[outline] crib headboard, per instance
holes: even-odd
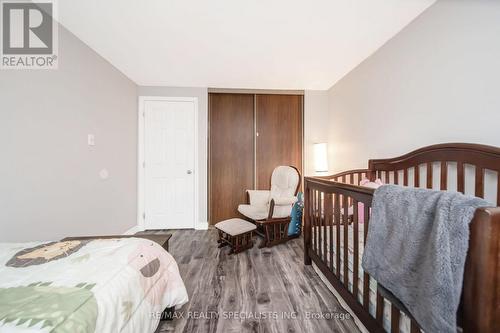
[[[379,178],[386,183],[445,190],[454,190],[484,198],[500,206],[500,148],[485,145],[462,143],[447,143],[429,146],[414,151],[399,157],[386,159],[374,159],[369,161],[369,169],[371,179]],[[493,187],[485,188],[485,184],[497,184]]]
[[[498,207],[478,209],[470,225],[469,248],[465,265],[462,298],[462,302],[458,312],[459,323],[464,332],[500,332],[500,152],[500,148],[476,144],[456,143],[448,143],[425,147],[396,158],[370,160],[368,169],[349,170],[325,177],[305,177],[304,263],[309,266],[313,261],[370,332],[384,332],[385,301],[383,296],[376,290],[375,312],[371,310],[370,285],[370,276],[365,272],[360,276],[359,267],[359,249],[363,248],[368,229],[370,211],[374,190],[358,185],[361,180],[366,177],[372,180],[379,178],[385,183],[440,190],[457,191],[470,195],[482,197]],[[349,265],[341,264],[349,261],[349,229],[344,227],[342,237],[340,227],[344,220],[353,224],[353,264],[352,279],[349,280]],[[400,309],[390,303],[390,331],[400,333]],[[410,332],[421,332],[418,323],[411,319]],[[358,211],[358,203],[363,203],[364,211],[361,218]],[[318,231],[324,226],[329,227],[330,235]],[[363,285],[352,284],[352,288],[348,283],[362,279]],[[341,239],[343,239],[343,261],[340,255]],[[349,206],[353,207],[352,217],[349,221]],[[331,239],[336,239],[336,244],[332,244]],[[362,229],[362,237],[357,236]],[[337,236],[333,237],[335,227]]]

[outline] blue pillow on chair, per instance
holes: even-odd
[[[293,205],[291,215],[291,221],[289,225],[288,232],[288,236],[291,237],[300,235],[301,232],[302,222],[303,209],[304,205],[303,200],[303,196],[302,192],[298,192],[298,198],[297,202]]]

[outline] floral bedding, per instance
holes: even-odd
[[[0,243],[0,332],[154,332],[158,324],[161,312],[168,307],[180,307],[188,301],[188,296],[176,263],[172,256],[159,245],[151,241],[138,238],[127,238],[55,242],[17,243],[12,244]]]

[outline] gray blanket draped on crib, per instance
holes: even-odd
[[[466,196],[460,193],[437,191],[389,185],[384,185],[375,191],[372,206],[372,212],[362,262],[363,269],[368,273],[380,284],[392,293],[408,310],[425,332],[456,332],[456,314],[460,301],[465,261],[468,249],[469,233],[469,225],[478,207],[493,206],[482,199]]]

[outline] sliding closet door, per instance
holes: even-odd
[[[270,183],[270,177],[275,167],[281,165],[291,165],[297,167],[302,175],[302,140],[303,134],[302,121],[303,117],[302,112],[302,96],[292,95],[256,95],[256,127],[258,135],[256,138],[256,170],[257,168],[256,181],[257,189],[269,189]]]
[[[247,202],[245,189],[254,189],[254,96],[242,94],[209,94],[209,219],[210,225],[229,218],[233,218],[238,216],[237,208],[239,204]]]

